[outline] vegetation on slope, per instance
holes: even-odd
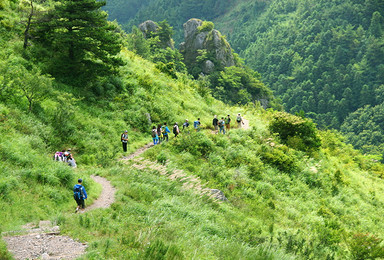
[[[30,10],[21,2],[0,0],[0,72],[0,164],[0,231],[13,231],[25,223],[48,219],[57,221],[64,233],[88,242],[90,246],[84,259],[121,259],[125,258],[180,259],[200,258],[205,259],[229,258],[234,259],[315,259],[323,257],[360,259],[381,256],[383,196],[382,165],[345,145],[337,135],[330,132],[318,132],[310,120],[264,110],[254,104],[241,107],[229,107],[215,100],[203,86],[183,73],[176,72],[176,78],[161,72],[156,65],[123,48],[118,57],[126,65],[118,67],[115,75],[98,77],[80,86],[59,75],[55,78],[48,74],[49,64],[35,54],[44,55],[45,48],[31,38],[34,47],[23,49],[25,23],[20,23],[22,10]],[[171,182],[155,170],[137,170],[116,160],[122,157],[120,135],[127,128],[130,140],[129,153],[149,142],[151,125],[165,121],[172,123],[200,117],[204,128],[209,128],[213,116],[239,113],[245,114],[253,127],[250,131],[234,130],[228,136],[214,135],[211,130],[181,135],[179,139],[152,148],[144,155],[149,159],[163,163],[170,169],[179,168],[192,175],[200,177],[207,187],[221,189],[230,201],[220,204],[183,189],[181,182]],[[73,215],[75,204],[72,195],[72,188],[77,178],[82,177],[90,198],[88,204],[100,194],[100,188],[88,178],[92,173],[107,177],[118,188],[117,201],[108,209],[99,209],[79,215]],[[70,146],[80,167],[73,169],[51,159],[54,152]],[[0,258],[9,259],[5,244],[0,242]],[[49,7],[40,4],[41,11]],[[284,132],[287,125],[291,131]]]
[[[291,116],[283,117],[278,113],[261,111],[251,118],[251,130],[232,129],[229,135],[222,135],[209,132],[184,135],[180,138],[172,140],[170,144],[157,146],[145,153],[146,158],[160,162],[166,161],[169,169],[181,169],[193,176],[197,176],[208,183],[210,187],[220,189],[228,199],[232,210],[244,215],[243,224],[247,223],[237,235],[248,245],[283,249],[286,254],[291,254],[300,259],[365,259],[376,254],[373,258],[383,256],[384,250],[381,244],[383,228],[380,219],[383,212],[383,165],[368,157],[361,155],[349,145],[344,144],[334,131],[317,132],[310,121]],[[365,246],[372,247],[367,251],[363,250]]]
[[[348,115],[369,104],[363,111],[371,115],[383,101],[383,63],[384,57],[383,36],[383,26],[384,6],[381,0],[335,1],[299,1],[295,0],[263,1],[204,1],[204,3],[194,0],[175,1],[165,0],[155,0],[138,10],[136,16],[125,16],[130,26],[142,22],[144,18],[158,21],[166,19],[176,28],[175,40],[183,39],[181,25],[191,17],[212,20],[220,31],[225,34],[232,47],[244,58],[246,64],[261,74],[264,82],[274,91],[276,96],[282,99],[285,109],[292,113],[303,111],[317,122],[320,127],[346,130],[349,142],[363,151],[382,155],[382,134],[363,123],[351,122],[355,117]],[[339,126],[343,125],[357,125],[356,130]],[[364,133],[364,143],[360,140],[362,128]],[[152,10],[163,10],[156,13]]]

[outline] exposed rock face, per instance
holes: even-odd
[[[207,74],[212,73],[215,67],[225,67],[234,66],[235,62],[230,45],[216,29],[202,30],[203,21],[195,18],[189,20],[183,25],[184,29],[184,35],[185,41],[180,46],[180,51],[183,53],[186,65],[188,66],[197,64],[196,58],[201,55],[201,50],[206,52],[208,58],[199,64],[203,72]]]
[[[152,32],[156,32],[158,30],[159,26],[154,22],[150,20],[147,20],[139,25],[139,29],[141,30],[145,37],[148,37],[148,33]]]
[[[213,62],[209,60],[206,60],[203,65],[203,69],[202,69],[204,74],[209,74],[213,72],[214,72],[215,66]]]
[[[139,25],[139,27],[138,27],[144,35],[144,37],[148,38],[150,37],[150,33],[155,33],[160,28],[158,24],[155,22],[151,20],[147,20]],[[162,44],[164,48],[169,47],[172,49],[174,49],[174,44],[171,38],[169,41],[162,43]]]

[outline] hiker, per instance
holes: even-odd
[[[186,130],[188,130],[187,132],[189,133],[189,123],[187,118],[183,124],[183,131]]]
[[[243,119],[242,118],[239,112],[236,119],[237,125],[238,123],[238,128],[241,128],[242,123],[244,125]]]
[[[87,198],[87,194],[85,189],[83,185],[82,187],[82,179],[78,179],[78,184],[75,185],[73,189],[74,193],[74,198],[77,204],[77,209],[76,207],[75,213],[79,211],[80,208],[83,209],[85,208],[85,204],[84,200],[88,199]]]
[[[222,133],[225,134],[225,130],[224,125],[225,127],[225,121],[223,116],[219,122],[218,121],[220,132],[220,133],[224,132]]]
[[[68,162],[68,161],[71,156],[71,148],[68,148],[67,151],[63,150],[63,160],[64,162]]]
[[[200,124],[201,126],[200,118],[199,118],[195,121],[194,122],[194,128],[196,131],[196,132],[200,131]]]
[[[227,133],[230,129],[230,121],[231,123],[230,115],[227,115],[227,118],[225,120],[225,127],[227,131]]]
[[[162,143],[161,142],[163,138],[162,132],[162,128],[161,124],[158,124],[157,129],[157,133],[159,140],[158,138],[158,143]]]
[[[158,144],[159,140],[159,139],[156,126],[153,126],[152,129],[152,136],[154,145]]]
[[[174,135],[175,139],[178,135],[180,131],[179,132],[179,127],[177,123],[176,121],[173,127],[173,133],[175,136]]]
[[[62,161],[63,160],[62,155],[63,157],[63,152],[56,151],[56,153],[54,155],[54,160],[57,161]]]
[[[65,154],[66,150],[64,148],[61,152],[61,161],[65,162],[66,160]]]
[[[129,132],[126,130],[125,129],[124,133],[121,134],[121,140],[123,148],[123,151],[126,152],[127,152],[128,135],[127,133]]]
[[[69,166],[74,167],[72,168],[77,168],[77,166],[76,162],[73,157],[71,154],[67,161]]]
[[[215,115],[213,121],[213,123],[212,123],[214,127],[215,133],[219,132],[218,131],[218,121],[220,120],[217,119],[217,115]]]
[[[167,128],[167,124],[166,121],[162,127],[162,133],[164,137],[163,139],[164,141],[168,141],[169,135],[168,137],[168,133],[170,133],[170,131],[168,127]]]

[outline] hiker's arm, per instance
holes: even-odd
[[[87,195],[86,191],[84,187],[82,187],[84,196],[84,199],[87,199]]]

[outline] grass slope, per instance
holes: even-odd
[[[253,106],[229,107],[215,100],[203,89],[186,75],[179,75],[176,81],[158,71],[153,64],[123,49],[121,56],[127,64],[121,68],[121,76],[106,82],[101,81],[93,90],[79,89],[53,81],[52,93],[37,103],[33,111],[28,113],[28,102],[20,92],[11,92],[0,98],[0,231],[18,230],[25,223],[48,219],[57,221],[64,233],[87,242],[90,246],[84,259],[330,259],[360,259],[382,256],[383,225],[380,220],[383,213],[383,166],[362,155],[343,143],[341,137],[331,132],[321,132],[322,145],[319,151],[310,155],[295,149],[295,142],[285,145],[267,128],[274,113]],[[117,160],[123,156],[120,141],[120,133],[128,128],[130,138],[129,153],[151,141],[150,130],[152,124],[167,121],[171,126],[174,121],[181,123],[187,118],[192,122],[200,116],[203,128],[209,128],[214,114],[222,115],[244,113],[251,123],[252,130],[232,130],[229,136],[214,135],[210,129],[198,133],[182,134],[180,138],[150,149],[144,156],[151,160],[166,164],[169,169],[182,169],[193,176],[199,176],[207,187],[221,189],[228,198],[228,202],[219,204],[184,189],[181,182],[173,182],[151,169],[138,170]],[[101,189],[89,177],[92,173],[109,178],[118,190],[116,202],[108,209],[99,209],[80,215],[73,215],[75,203],[72,197],[72,188],[78,178],[82,177],[92,203]],[[18,18],[9,8],[17,9],[16,2],[2,1],[0,7],[2,46],[7,47],[0,51],[0,71],[7,71],[8,65],[23,59]],[[54,152],[68,147],[72,149],[79,165],[76,170],[51,160]],[[10,259],[4,243],[0,241],[0,259]],[[0,77],[1,88],[7,85],[7,81]]]

